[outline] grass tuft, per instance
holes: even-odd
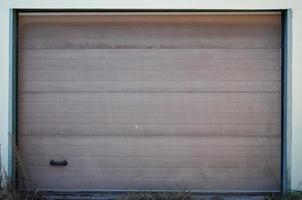
[[[0,185],[4,187],[0,187],[0,200],[44,200],[44,199],[38,191],[38,189],[34,187],[31,181],[29,174],[27,173],[27,169],[21,153],[18,149],[16,145],[14,145],[14,155],[15,161],[18,177],[18,185],[9,177],[4,167],[0,165]]]
[[[300,191],[292,191],[294,192],[290,192],[285,194],[273,194],[264,198],[264,200],[302,200],[302,192]]]

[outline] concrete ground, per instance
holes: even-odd
[[[57,192],[53,193],[52,192],[45,194],[45,196],[48,200],[63,200],[61,199],[70,200],[115,200],[121,198],[122,194],[95,193],[89,193],[85,192],[81,193],[69,193]],[[265,196],[259,195],[200,195],[192,194],[193,199],[196,200],[263,200]],[[140,200],[142,199],[137,199]]]
[[[260,195],[199,195],[197,196],[193,195],[193,198],[197,200],[263,200],[264,198],[264,196]]]

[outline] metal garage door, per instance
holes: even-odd
[[[25,158],[29,173],[33,181],[40,189],[105,190],[164,190],[175,189],[229,191],[275,191],[280,189],[281,97],[281,17],[279,13],[219,14],[112,14],[100,15],[92,13],[86,15],[66,14],[59,15],[23,15],[19,17],[19,112],[19,144]],[[63,167],[49,165],[50,160],[59,161],[67,160],[68,165]]]

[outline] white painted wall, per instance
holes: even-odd
[[[30,8],[43,9],[60,8],[71,9],[69,8],[86,9],[286,9],[290,8],[293,12],[292,19],[292,85],[292,110],[289,114],[292,120],[290,124],[292,129],[291,152],[292,152],[290,166],[292,185],[292,189],[298,189],[302,190],[302,77],[302,1],[300,0],[218,0],[168,0],[166,1],[160,0],[73,0],[0,0],[0,133],[1,155],[2,161],[5,167],[8,168],[8,136],[11,131],[10,124],[10,105],[11,97],[10,93],[11,81],[10,76],[11,60],[10,62],[11,55],[10,51],[11,45],[10,39],[11,31],[11,25],[10,10],[17,8]]]

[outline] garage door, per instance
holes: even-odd
[[[49,15],[40,13],[36,15],[26,14],[19,17],[19,61],[18,92],[19,118],[18,122],[19,144],[31,178],[40,189],[65,190],[184,190],[223,191],[276,191],[280,189],[281,99],[281,17],[279,13],[266,13],[156,14],[117,14],[109,13],[101,15],[96,13],[80,14],[55,14]],[[67,166],[49,165],[51,160],[56,162],[67,161]]]

